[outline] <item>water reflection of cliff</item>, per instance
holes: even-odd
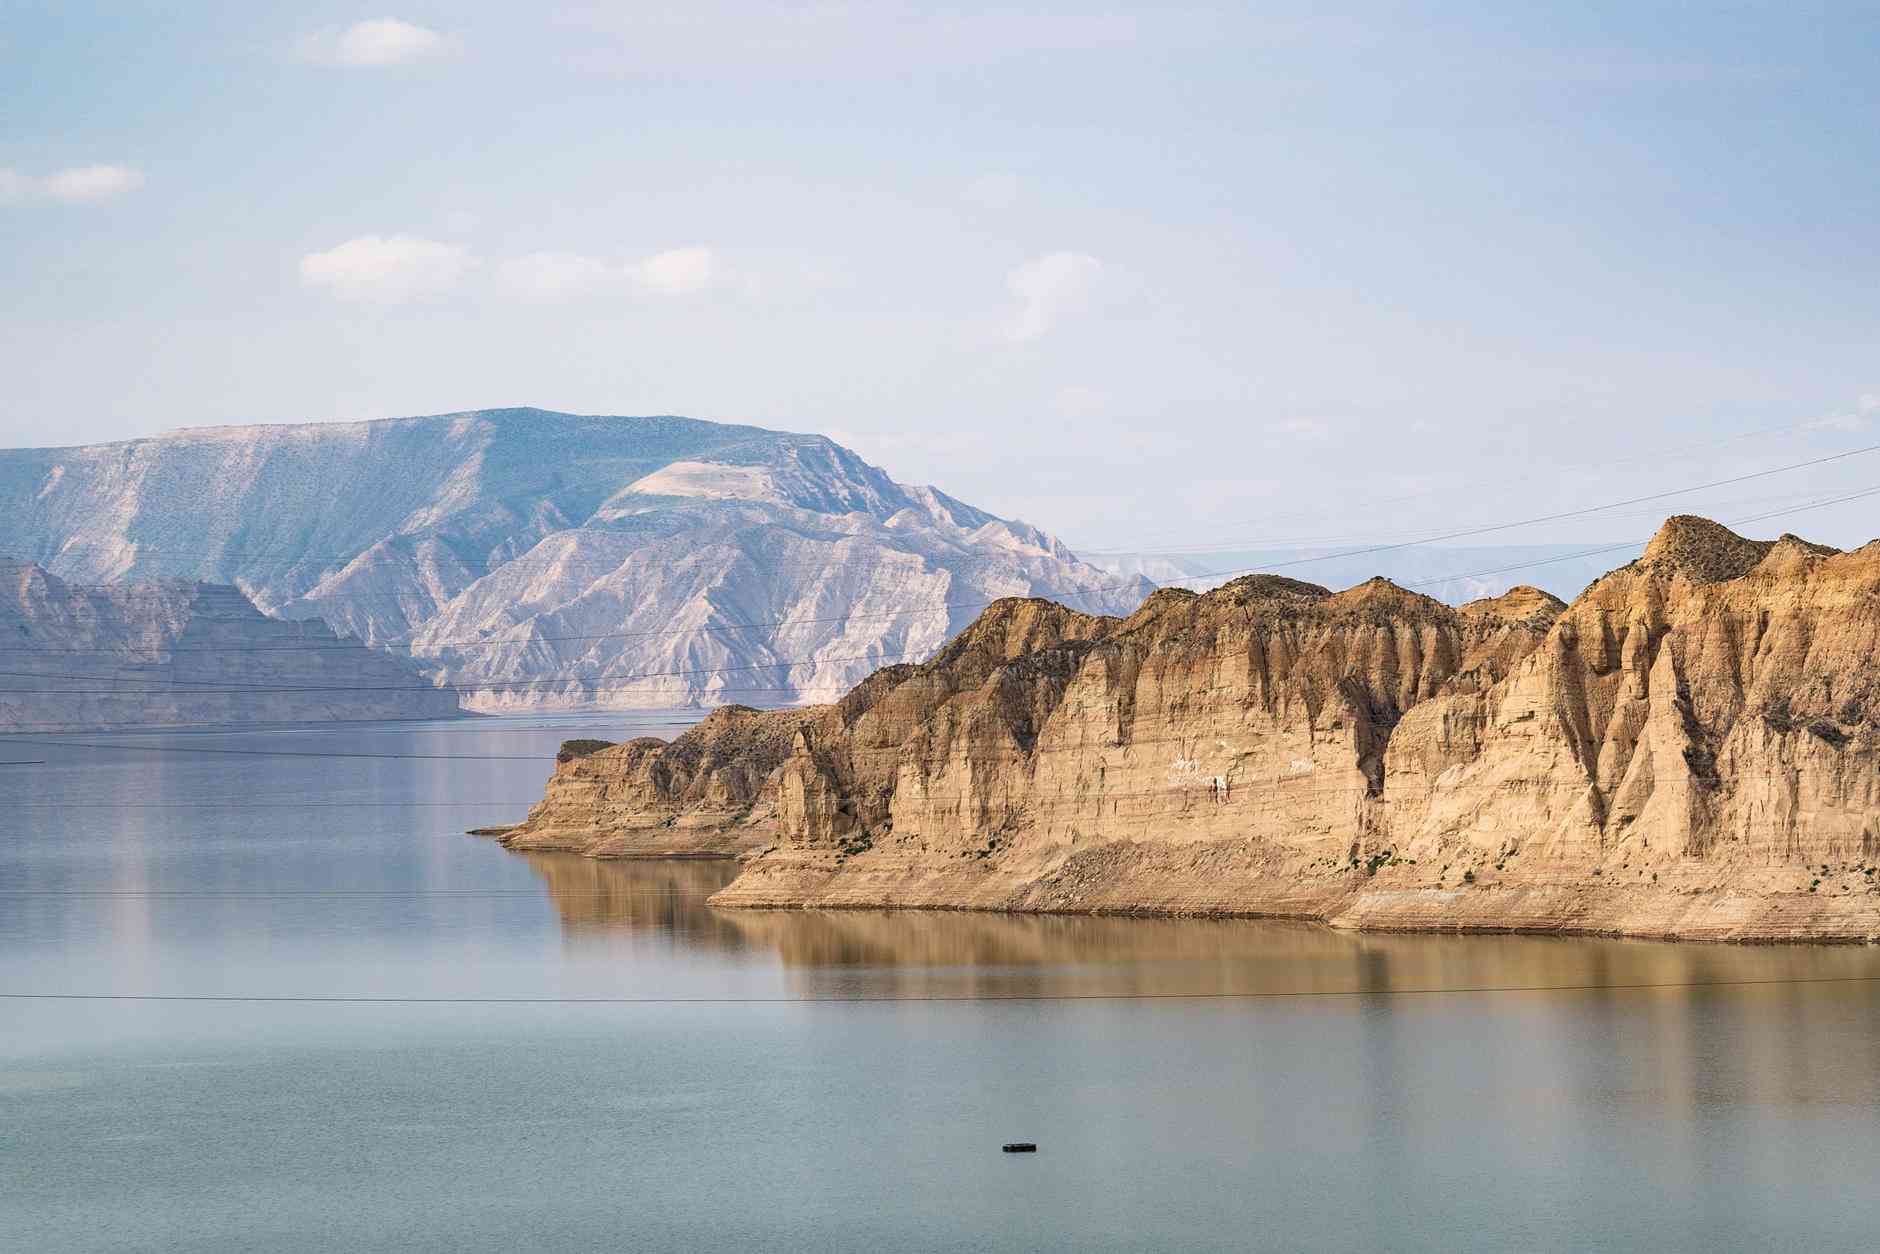
[[[1702,945],[1554,937],[1405,935],[1345,932],[1310,923],[1254,920],[1195,920],[918,911],[716,910],[704,900],[738,871],[732,862],[599,861],[573,855],[531,854],[526,859],[543,880],[571,939],[656,934],[684,948],[775,953],[803,996],[1084,996],[1338,993],[1387,990],[1544,989],[1622,990],[1628,987],[1880,978],[1880,954],[1868,947]]]
[[[520,855],[544,881],[550,899],[559,914],[565,933],[572,938],[623,933],[662,933],[700,948],[745,948],[740,933],[727,922],[727,914],[704,906],[705,899],[737,875],[737,863],[721,860],[690,860],[600,861],[567,853],[525,853]]]

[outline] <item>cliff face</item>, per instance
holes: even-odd
[[[750,851],[776,838],[777,775],[799,726],[819,711],[761,711],[736,706],[720,708],[671,743],[648,737],[617,745],[599,741],[564,742],[543,798],[519,826],[479,830],[479,834],[496,835],[510,848],[527,851],[574,851],[600,857],[727,857]]]
[[[86,587],[68,584],[29,563],[0,563],[0,670],[0,731],[37,732],[148,726],[453,717],[460,712],[454,693],[433,688],[412,664],[337,636],[321,622],[288,622],[266,617],[236,588],[173,580]]]
[[[1089,617],[1040,602],[1003,601],[928,664],[880,671],[837,705],[799,712],[788,750],[752,794],[769,810],[763,849],[713,902],[747,906],[913,906],[1065,911],[1282,914],[1374,928],[1571,930],[1739,939],[1880,937],[1880,778],[1873,753],[1880,738],[1880,542],[1846,555],[1792,538],[1751,542],[1698,518],[1672,518],[1640,560],[1599,580],[1569,607],[1530,588],[1455,609],[1376,580],[1337,594],[1300,582],[1255,576],[1199,596],[1163,590],[1127,619]]]
[[[814,805],[794,782],[786,790],[784,764],[798,753],[814,760],[819,745],[838,756],[852,774],[886,767],[889,755],[921,720],[936,695],[969,680],[975,686],[999,667],[1069,638],[1085,636],[1121,621],[1077,614],[1047,601],[1007,601],[989,611],[924,666],[892,666],[876,672],[838,703],[766,712],[739,706],[721,707],[671,743],[648,737],[621,744],[580,740],[564,744],[543,798],[519,826],[482,830],[518,850],[573,851],[608,857],[733,856],[774,841],[807,821],[805,807]],[[846,792],[827,795],[826,829],[854,830],[858,807]]]
[[[1471,871],[1477,884],[1502,888],[1499,913],[1516,922],[1583,910],[1603,926],[1655,930],[1633,918],[1664,916],[1664,930],[1683,935],[1877,935],[1880,927],[1870,868],[1880,862],[1880,778],[1874,755],[1880,718],[1880,543],[1844,554],[1788,536],[1773,542],[1751,542],[1700,518],[1673,518],[1639,560],[1596,583],[1560,618],[1544,647],[1494,689],[1435,701],[1406,720],[1389,756],[1387,785],[1395,803],[1393,830],[1405,854]],[[1426,903],[1381,897],[1357,903],[1359,921],[1413,920]]]

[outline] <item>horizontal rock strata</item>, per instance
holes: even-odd
[[[663,841],[747,857],[742,873],[712,901],[740,907],[913,907],[1065,912],[1276,915],[1372,929],[1584,932],[1736,940],[1880,938],[1880,676],[1880,541],[1847,554],[1792,538],[1752,542],[1702,518],[1670,519],[1639,560],[1598,580],[1570,606],[1529,588],[1454,609],[1377,579],[1340,593],[1271,575],[1240,579],[1200,596],[1164,589],[1126,619],[1090,616],[1037,599],[1000,601],[926,664],[880,670],[835,705],[787,711],[722,710],[678,742],[618,745],[560,764],[548,796],[513,839],[602,854],[666,849]],[[627,836],[645,819],[683,837]]]

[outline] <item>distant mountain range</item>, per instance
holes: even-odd
[[[1092,613],[1129,613],[1154,586],[1148,578],[1114,575],[1080,560],[1048,533],[968,506],[931,487],[906,487],[827,438],[671,417],[588,417],[523,408],[369,422],[203,428],[113,444],[0,451],[0,508],[7,551],[70,581],[105,583],[157,578],[232,584],[272,617],[313,620],[419,664],[437,683],[459,686],[468,709],[665,706],[734,701],[765,705],[832,698],[884,663],[923,659],[997,597],[1044,596]]]
[[[1273,573],[1342,590],[1380,575],[1404,587],[1452,605],[1503,595],[1519,585],[1535,586],[1569,602],[1600,576],[1639,557],[1644,543],[1609,546],[1595,541],[1581,544],[1503,545],[1457,547],[1421,545],[1377,551],[1377,545],[1339,548],[1277,548],[1174,554],[1138,553],[1087,554],[1085,560],[1117,576],[1140,575],[1160,583],[1204,592],[1244,573]]]
[[[0,732],[52,732],[133,727],[449,717],[460,713],[454,693],[432,687],[414,663],[337,637],[324,623],[269,619],[232,587],[172,580],[75,587],[28,563],[0,564]]]

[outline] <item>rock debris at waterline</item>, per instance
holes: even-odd
[[[1342,592],[1268,575],[1239,579],[1201,596],[1164,589],[1126,619],[1090,616],[1045,601],[1013,599],[992,606],[927,664],[884,668],[833,705],[780,711],[722,708],[670,744],[649,738],[565,755],[529,818],[500,838],[513,849],[568,849],[603,857],[718,852],[745,859],[741,875],[711,899],[718,906],[913,907],[1062,912],[1296,916],[1350,928],[1587,933],[1726,940],[1873,940],[1880,936],[1880,541],[1845,554],[1795,537],[1752,542],[1707,519],[1669,519],[1640,559],[1599,579],[1569,606],[1530,588],[1453,609],[1378,579]]]

